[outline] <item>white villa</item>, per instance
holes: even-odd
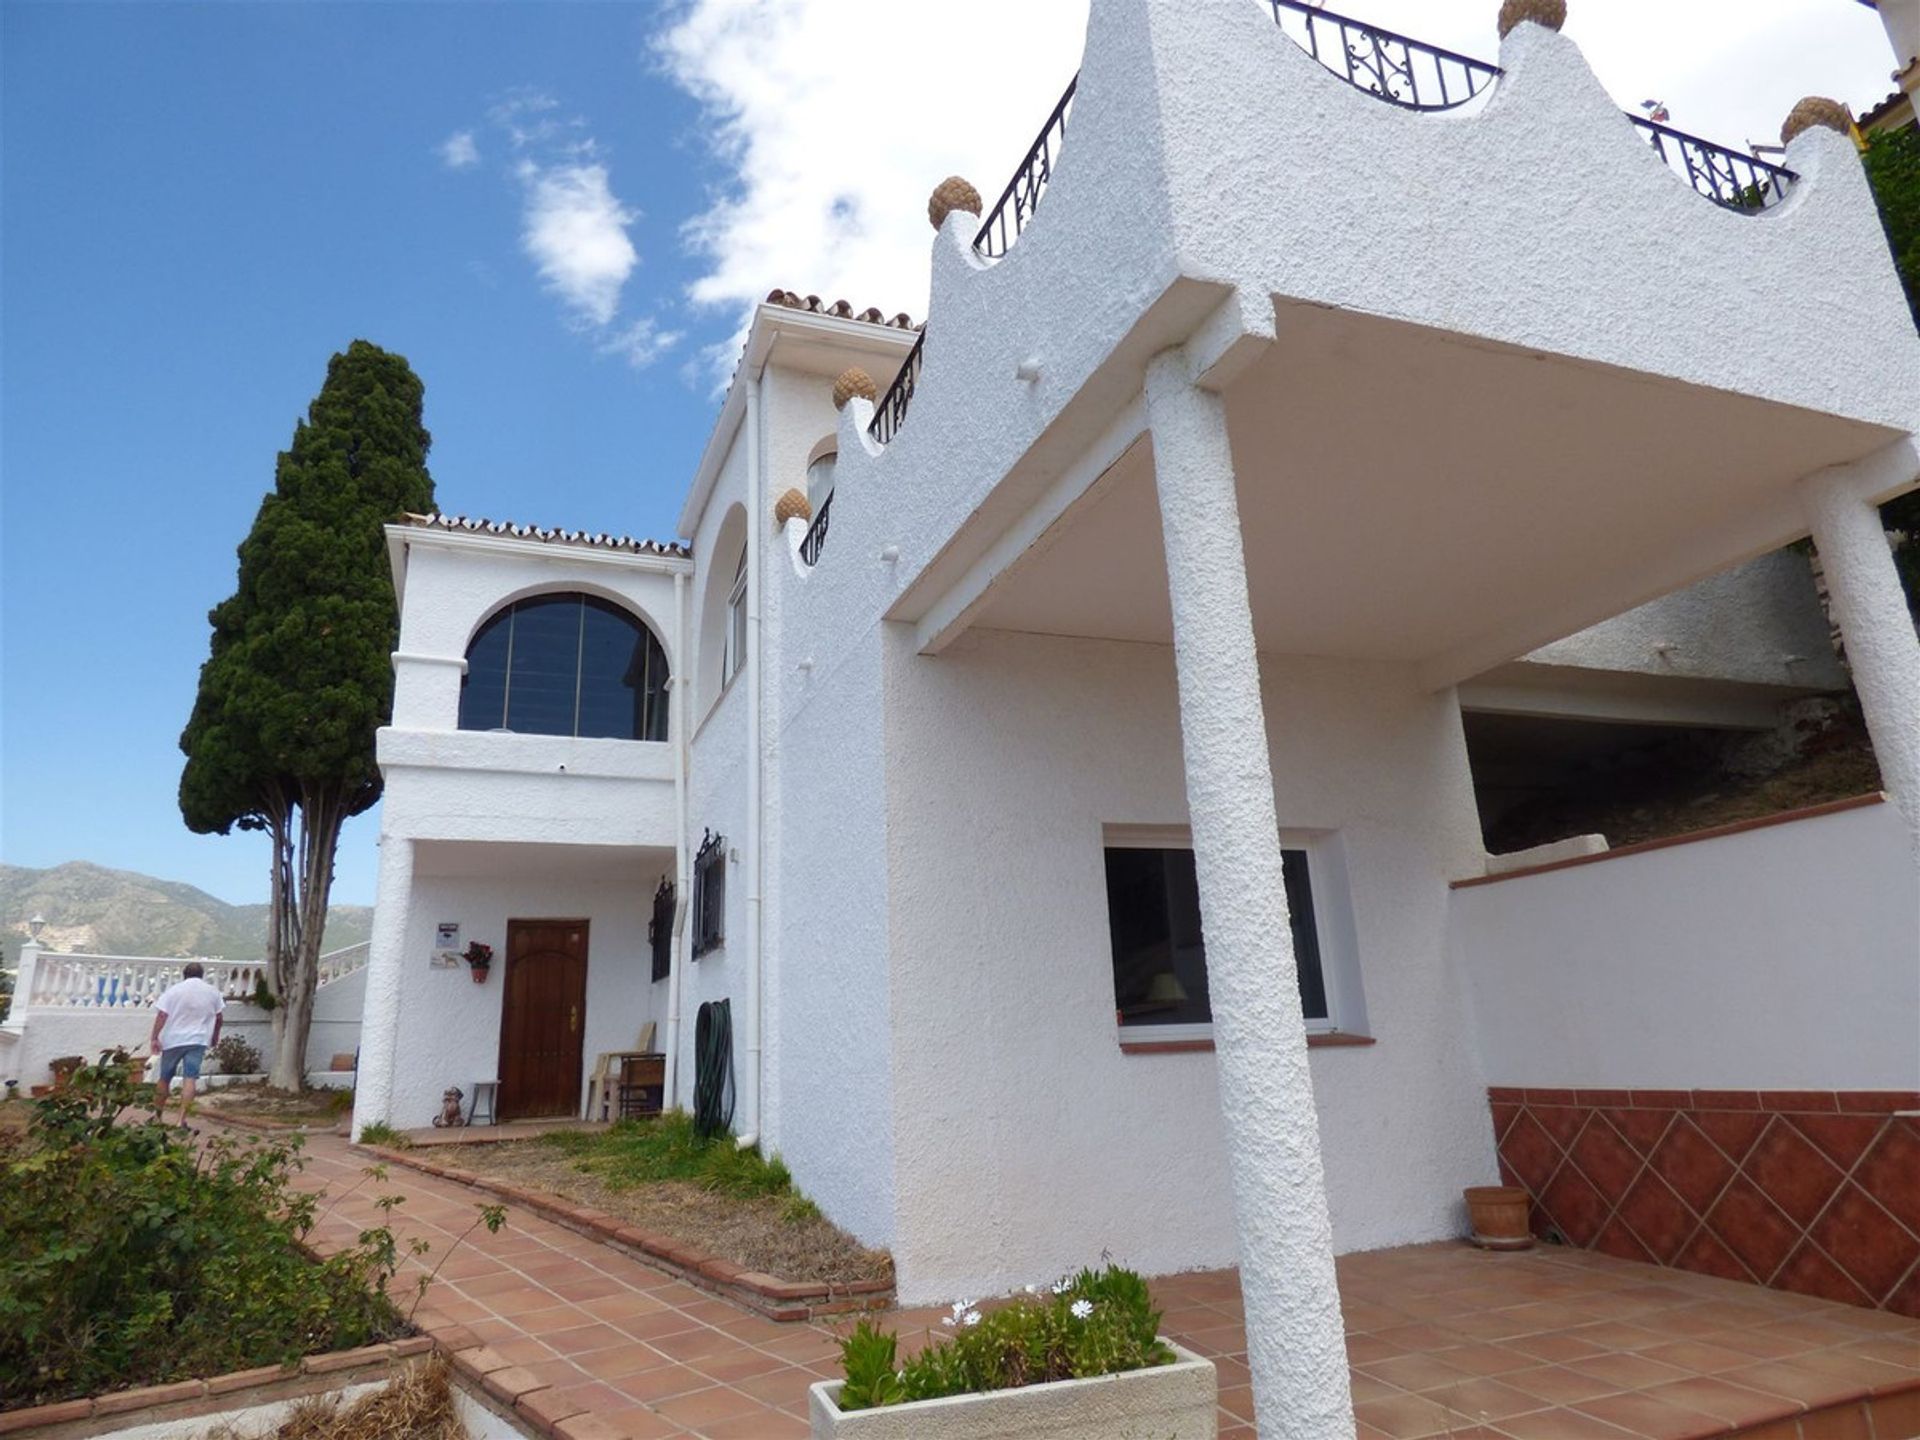
[[[777,294],[762,306],[670,543],[420,516],[389,529],[401,615],[355,1122],[425,1125],[447,1087],[495,1081],[500,1118],[583,1114],[601,1056],[632,1051],[654,1026],[669,1105],[693,1105],[701,1007],[725,999],[733,1130],[784,1161],[832,1220],[894,1254],[903,1302],[1007,1289],[1110,1254],[1148,1274],[1239,1263],[1258,1403],[1286,1434],[1352,1433],[1333,1254],[1462,1234],[1462,1186],[1522,1182],[1569,1242],[1799,1288],[1853,1284],[1861,1302],[1920,1314],[1914,1257],[1890,1280],[1807,1228],[1767,1260],[1717,1211],[1661,1226],[1655,1198],[1609,1192],[1603,1160],[1558,1163],[1600,1112],[1852,1111],[1885,1123],[1920,1104],[1920,650],[1875,506],[1920,482],[1920,347],[1852,141],[1808,107],[1778,166],[1621,114],[1541,1],[1512,1],[1496,67],[1279,0],[1100,0],[1080,71],[997,206],[951,180],[938,189],[926,325]],[[1606,855],[1581,842],[1518,859],[1488,856],[1466,746],[1472,717],[1765,730],[1788,702],[1846,685],[1803,559],[1772,553],[1812,533],[1887,793],[1733,834]],[[448,954],[477,940],[496,954],[487,984]]]

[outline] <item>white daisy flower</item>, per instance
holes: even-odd
[[[1056,1282],[1050,1287],[1051,1293],[1057,1296],[1065,1293],[1069,1286],[1069,1282],[1065,1279]]]
[[[1077,1319],[1085,1321],[1093,1312],[1095,1307],[1092,1302],[1083,1298],[1075,1301],[1070,1308],[1070,1313]]]
[[[970,1310],[964,1317],[964,1324],[969,1327],[976,1326],[982,1321],[982,1314],[977,1310]]]

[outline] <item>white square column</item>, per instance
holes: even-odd
[[[1830,605],[1840,630],[1885,789],[1903,814],[1916,862],[1920,866],[1920,642],[1874,497],[1887,464],[1911,467],[1911,442],[1888,452],[1811,476],[1801,484],[1801,496],[1828,586]]]
[[[1224,403],[1193,384],[1187,354],[1176,349],[1157,356],[1148,367],[1145,389],[1169,581],[1191,829],[1206,950],[1219,1090],[1233,1193],[1253,1390],[1262,1436],[1328,1440],[1355,1434],[1348,1367],[1303,1019],[1282,872],[1282,854]]]
[[[396,1063],[403,974],[413,872],[413,840],[388,834],[381,836],[375,905],[361,1021],[361,1039],[352,1128],[356,1139],[367,1124],[377,1122],[393,1123],[391,1111]]]

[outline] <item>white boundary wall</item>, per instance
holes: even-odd
[[[1920,1089],[1920,889],[1894,805],[1878,804],[1453,891],[1448,967],[1467,977],[1488,1083],[1543,1088]]]

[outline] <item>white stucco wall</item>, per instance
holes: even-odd
[[[672,868],[670,850],[622,864],[598,863],[574,854],[550,868],[541,866],[530,847],[516,847],[512,865],[484,875],[430,873],[455,867],[426,852],[414,876],[398,978],[400,1026],[389,1120],[399,1128],[425,1126],[438,1111],[442,1090],[456,1084],[471,1096],[473,1080],[497,1079],[507,930],[509,919],[583,919],[589,922],[581,1100],[598,1053],[634,1049],[642,1024],[655,1018],[650,980],[650,953],[646,935],[653,893],[663,866]],[[496,961],[485,984],[474,984],[465,965],[442,970],[431,965],[437,923],[459,922],[463,944],[476,939],[493,946]],[[379,1116],[357,1115],[359,1124]]]
[[[1920,1083],[1920,891],[1895,806],[1882,804],[1453,891],[1446,964],[1467,979],[1488,1083],[1535,1087],[1781,1089],[1917,1089]]]
[[[782,763],[781,924],[775,944],[779,997],[771,1097],[777,1097],[777,1145],[800,1186],[841,1225],[869,1245],[894,1243],[894,1137],[899,1121],[893,1101],[890,1064],[895,1045],[887,899],[890,849],[886,821],[886,758],[883,745],[883,670],[879,627],[831,672],[813,672],[803,701],[786,717],[777,740]]]
[[[1116,1042],[1102,826],[1185,823],[1186,807],[1172,654],[1162,647],[978,632],[938,660],[912,654],[910,631],[887,626],[887,846],[897,1211],[894,1245],[903,1299],[917,1301],[1031,1282],[1095,1259],[1103,1249],[1150,1274],[1234,1261],[1235,1245],[1211,1053],[1123,1055]],[[1332,832],[1343,855],[1372,1046],[1313,1050],[1312,1066],[1337,1249],[1349,1251],[1458,1233],[1459,1187],[1493,1176],[1492,1142],[1464,1004],[1442,948],[1449,879],[1482,863],[1465,753],[1451,694],[1420,691],[1409,668],[1263,656],[1263,682],[1281,828]]]
[[[1522,663],[1610,671],[1657,677],[1735,680],[1759,685],[1843,689],[1848,681],[1829,637],[1829,626],[1805,556],[1785,549],[1762,556],[1529,653]]]

